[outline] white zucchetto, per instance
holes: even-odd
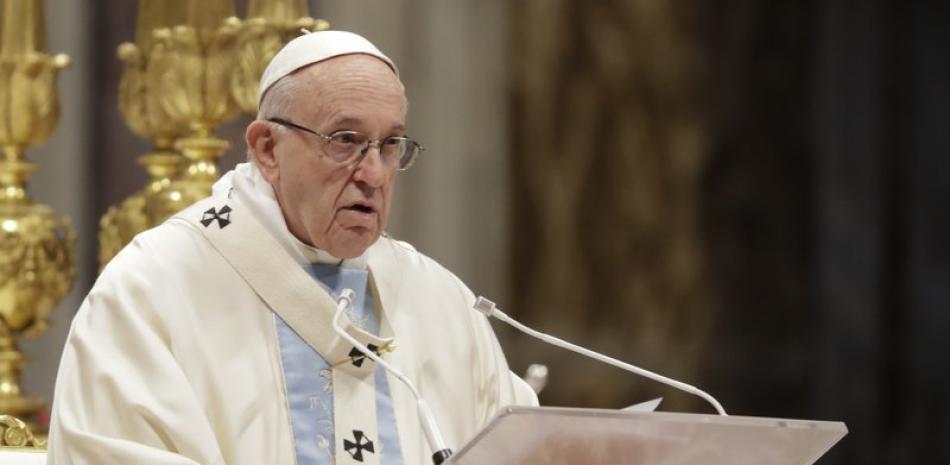
[[[319,31],[305,34],[290,41],[275,55],[266,68],[261,79],[258,103],[259,108],[264,95],[269,88],[282,78],[303,67],[338,56],[356,54],[365,54],[378,58],[387,64],[398,77],[398,70],[393,62],[370,42],[363,37],[354,33],[343,31]]]

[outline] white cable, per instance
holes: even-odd
[[[655,373],[576,345],[530,328],[513,319],[499,309],[495,303],[483,297],[479,296],[474,305],[474,309],[489,317],[494,317],[529,335],[551,344],[586,356],[621,369],[637,374],[702,398],[713,406],[720,416],[728,416],[719,402],[709,394],[693,386]]]
[[[353,304],[354,291],[348,288],[342,290],[337,301],[337,308],[332,321],[332,327],[337,334],[356,348],[363,354],[381,366],[407,386],[415,399],[419,416],[428,442],[433,451],[433,461],[435,465],[439,465],[453,453],[445,444],[432,412],[415,387],[408,378],[377,355],[344,330],[340,325],[339,320],[344,311]]]

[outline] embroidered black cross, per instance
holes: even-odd
[[[363,451],[366,451],[370,453],[375,453],[373,442],[366,437],[362,431],[357,430],[353,430],[355,442],[345,439],[343,440],[344,449],[355,461],[363,462]]]
[[[220,229],[222,229],[231,223],[230,218],[230,214],[231,210],[229,206],[225,205],[219,210],[217,210],[213,207],[204,212],[200,221],[207,228],[212,222],[217,221]]]
[[[353,365],[357,367],[361,367],[364,362],[367,358],[365,354],[355,347],[348,353]],[[377,355],[381,355],[378,347],[372,344],[368,344],[367,347],[369,350]]]

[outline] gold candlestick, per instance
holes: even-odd
[[[16,342],[21,337],[38,335],[45,331],[49,313],[70,288],[74,278],[74,252],[75,234],[68,219],[56,217],[49,207],[32,202],[26,193],[26,183],[36,167],[22,157],[25,147],[43,142],[51,133],[58,121],[58,101],[55,88],[57,73],[70,62],[65,55],[51,56],[45,53],[43,13],[41,0],[0,0],[0,139],[4,155],[0,161],[0,413],[30,417],[43,408],[43,402],[25,395],[19,385],[20,374],[25,360]]]
[[[235,9],[234,0],[185,0],[186,5],[185,12],[185,24],[205,34],[209,37],[213,37],[216,31],[221,27],[222,21],[235,15]]]
[[[100,269],[138,233],[151,226],[145,210],[148,197],[156,195],[169,185],[184,164],[184,158],[172,148],[174,141],[186,132],[187,128],[164,111],[154,81],[148,74],[148,58],[155,40],[154,30],[182,23],[184,16],[182,0],[140,0],[135,43],[122,43],[118,49],[118,55],[124,66],[119,88],[119,108],[127,123],[134,133],[152,142],[152,151],[140,157],[139,162],[149,172],[150,180],[146,186],[117,205],[110,207],[100,221],[99,240],[99,263]]]
[[[99,241],[99,262],[100,270],[126,245],[139,233],[152,226],[146,212],[146,205],[150,197],[158,195],[171,184],[173,177],[179,173],[184,160],[182,156],[163,145],[156,145],[155,151],[140,157],[139,162],[149,174],[149,182],[142,190],[130,196],[117,205],[110,207],[100,220]]]
[[[238,107],[228,91],[228,82],[233,69],[233,55],[235,31],[223,21],[234,14],[234,3],[229,0],[186,0],[184,24],[156,30],[154,36],[155,42],[150,54],[147,73],[154,85],[160,106],[173,120],[188,128],[187,136],[178,140],[174,145],[187,159],[187,164],[180,176],[159,193],[148,198],[146,204],[146,213],[150,224],[158,224],[173,213],[210,194],[212,184],[218,177],[216,161],[228,147],[227,142],[214,136],[213,127],[237,115]]]
[[[262,18],[274,21],[287,22],[292,22],[309,15],[309,11],[306,0],[250,0],[248,7],[247,18]]]
[[[3,5],[2,27],[0,27],[0,56],[7,58],[23,56],[27,54],[45,50],[45,36],[42,3],[35,1],[6,1]]]
[[[184,22],[184,0],[139,0],[139,7],[137,13],[137,19],[134,45],[146,57],[154,42],[154,33],[156,29],[169,27]],[[120,58],[122,53],[120,50]]]
[[[227,21],[235,30],[237,35],[236,64],[230,83],[232,95],[243,111],[256,114],[260,80],[266,66],[273,57],[287,42],[301,33],[301,28],[312,31],[325,30],[329,28],[328,22],[311,18],[305,0],[250,0],[248,18],[244,21],[232,17]]]

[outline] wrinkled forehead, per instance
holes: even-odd
[[[338,57],[305,67],[284,78],[270,89],[262,104],[266,118],[278,114],[319,125],[325,124],[334,125],[345,119],[354,127],[363,123],[388,127],[404,128],[408,107],[404,86],[396,75],[382,62],[373,57],[358,55]]]

